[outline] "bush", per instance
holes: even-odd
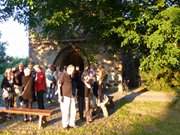
[[[179,72],[173,72],[171,71],[162,73],[157,75],[157,73],[155,73],[151,71],[152,72],[141,72],[141,77],[144,83],[142,84],[147,86],[149,90],[162,91],[170,91],[175,90],[177,92],[178,88],[180,88],[180,76]]]

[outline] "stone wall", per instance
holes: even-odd
[[[60,46],[57,45],[57,43],[48,41],[46,40],[34,40],[30,39],[29,46],[29,56],[32,61],[37,64],[44,65],[42,66],[47,66],[48,64],[52,64],[55,58],[58,54],[60,50]]]
[[[115,85],[119,87],[118,84],[121,84],[119,90],[122,91],[122,68],[123,68],[121,63],[122,63],[120,59],[119,54],[115,54],[113,55],[108,52],[108,47],[104,47],[104,45],[94,45],[93,47],[86,42],[82,41],[76,41],[68,40],[70,41],[60,43],[52,42],[45,40],[38,40],[30,39],[30,42],[29,46],[30,50],[29,51],[29,55],[33,62],[41,65],[46,66],[49,64],[53,64],[58,55],[61,51],[64,48],[70,45],[73,46],[80,48],[82,58],[83,58],[85,66],[89,65],[88,64],[88,57],[91,55],[95,61],[96,64],[99,64],[104,66],[108,74],[108,83],[110,83],[114,86]]]

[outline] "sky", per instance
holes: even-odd
[[[21,58],[25,58],[28,57],[28,33],[25,29],[25,26],[22,24],[17,23],[19,22],[12,20],[14,19],[10,19],[7,21],[2,23],[1,21],[0,24],[0,28],[1,36],[0,41],[2,42],[6,42],[7,44],[6,49],[6,53],[9,57],[10,56]]]

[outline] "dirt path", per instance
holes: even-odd
[[[114,101],[115,101],[122,98],[126,100],[141,101],[151,101],[166,102],[170,102],[174,100],[175,98],[176,100],[176,95],[172,93],[162,92],[152,91],[148,90],[144,87],[139,87],[141,88],[138,88],[127,93],[124,93],[122,94],[118,92],[113,93],[112,96],[114,97]]]

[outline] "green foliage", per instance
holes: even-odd
[[[167,83],[169,74],[171,78],[178,78],[174,76],[179,70],[180,64],[179,62],[180,58],[179,41],[180,43],[180,14],[179,1],[171,0],[150,0],[152,1],[144,0],[136,0],[132,1],[126,0],[97,0],[49,0],[45,1],[35,0],[5,0],[2,11],[7,17],[13,15],[13,10],[15,13],[14,18],[26,24],[28,22],[31,30],[36,32],[36,27],[39,26],[38,33],[44,37],[53,40],[58,40],[70,38],[89,38],[92,40],[103,41],[114,44],[116,48],[124,50],[127,53],[132,53],[134,59],[140,60],[140,69],[144,72],[152,72],[154,81],[163,78]]]
[[[12,56],[9,60],[8,65],[8,67],[17,67],[19,63],[23,63],[26,67],[28,64],[28,58],[12,58]]]
[[[19,65],[17,64],[23,63],[26,67],[28,63],[28,58],[15,58],[7,56],[5,60],[6,60],[6,61],[0,64],[1,69],[0,70],[0,74],[3,74],[6,68],[11,68],[16,67]]]
[[[22,64],[27,65],[28,63],[28,59],[26,58],[15,58],[7,56],[5,52],[6,48],[6,44],[7,45],[5,42],[1,42],[0,40],[0,74],[3,74],[6,68],[12,68],[18,66],[19,63],[24,63]],[[0,33],[0,37],[1,39],[1,35]]]
[[[5,55],[6,57],[5,50],[5,43],[1,42],[0,43],[0,63],[3,63],[5,60]]]
[[[6,62],[6,52],[5,54],[6,47],[6,43],[5,42],[1,42],[0,40],[0,75],[2,71],[4,71],[5,68],[4,65]],[[1,32],[0,34],[0,39],[1,37]]]
[[[180,24],[178,20],[180,20],[180,8],[171,7],[157,14],[153,20],[149,21],[149,28],[151,32],[146,38],[145,42],[149,50],[149,54],[148,55],[144,55],[143,59],[142,57],[141,67],[143,71],[149,71],[153,74],[152,78],[150,77],[149,76],[149,80],[153,80],[154,79],[156,81],[163,80],[165,84],[169,84],[169,86],[176,86],[180,85],[176,82],[180,80],[176,77],[179,76],[180,64],[180,50],[178,46],[178,43],[180,39],[180,33],[179,35],[180,28]],[[158,27],[154,30],[151,29],[155,27]]]

